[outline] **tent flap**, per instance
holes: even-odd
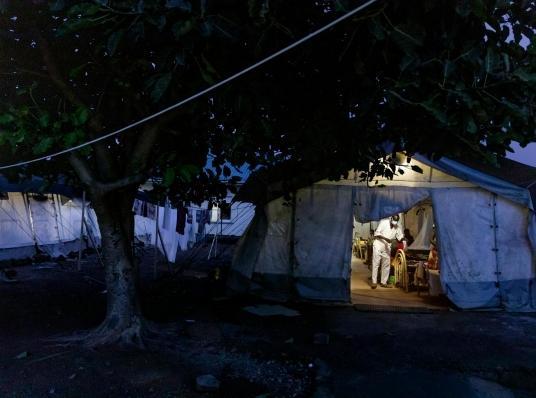
[[[299,296],[314,299],[322,299],[349,300],[349,271],[351,259],[351,250],[353,227],[353,211],[352,188],[337,186],[313,186],[298,190],[296,197],[295,236],[295,261],[293,275],[298,280],[297,289]]]
[[[408,210],[425,199],[430,196],[429,190],[425,188],[399,187],[377,187],[373,188],[361,187],[356,190],[356,200],[357,204],[355,212],[356,219],[360,222],[376,221]]]

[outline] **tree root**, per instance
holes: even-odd
[[[168,345],[171,339],[175,340],[178,336],[178,328],[163,327],[157,325],[138,316],[132,318],[127,322],[122,322],[118,323],[107,319],[99,326],[95,329],[78,333],[68,336],[55,337],[47,340],[58,346],[65,346],[81,345],[87,348],[95,348],[105,346],[112,346],[127,349],[145,350],[150,346],[157,346]]]

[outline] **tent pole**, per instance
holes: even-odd
[[[492,197],[493,224],[489,226],[493,229],[494,241],[494,245],[493,249],[495,256],[495,267],[496,271],[495,272],[496,280],[495,285],[498,290],[499,298],[501,306],[503,306],[503,300],[500,283],[501,279],[500,277],[501,273],[499,263],[499,254],[498,256],[499,247],[498,249],[497,231],[498,226],[497,221],[497,199],[498,195],[493,192]]]
[[[90,228],[86,220],[84,220],[84,224],[86,228],[87,234],[88,232],[88,237],[96,252],[100,263],[103,268],[105,268],[104,260],[103,260],[99,250],[98,249],[96,242],[90,231]]]
[[[60,206],[61,202],[58,194],[52,194],[52,199],[54,212],[54,216],[56,225],[57,236],[59,243],[63,243],[62,238],[65,235],[63,225],[61,218],[61,213]],[[59,215],[60,220],[58,220],[58,213]],[[61,233],[60,230],[60,225],[61,227]]]
[[[158,227],[157,232],[157,237],[159,238],[164,254],[164,255],[168,264],[168,270],[171,271],[170,264],[169,260],[168,259],[167,251],[165,247],[162,235],[160,230]]]
[[[81,223],[80,227],[79,246],[78,254],[77,267],[77,271],[81,271],[82,246],[83,236],[85,211],[85,189],[82,194],[82,204]]]
[[[290,237],[289,258],[289,262],[290,270],[292,273],[292,277],[294,277],[295,265],[295,235],[296,201],[296,191],[293,191],[291,195],[291,207],[290,230]]]
[[[217,234],[218,233],[214,234],[210,248],[209,253],[207,259],[210,259],[212,254],[212,251],[214,247],[215,243],[217,239]]]
[[[28,197],[27,193],[22,193],[23,200],[25,203],[25,207],[32,236],[32,238],[34,242],[34,246],[36,250],[36,254],[37,256],[38,248],[38,242],[36,232],[34,226],[33,219],[31,213],[31,208],[30,201]]]
[[[158,252],[158,248],[159,222],[159,203],[157,203],[156,208],[155,230],[155,242],[154,249],[153,270],[153,276],[155,280],[157,277],[157,268]]]

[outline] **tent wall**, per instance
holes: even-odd
[[[234,256],[232,269],[229,276],[228,283],[229,288],[236,292],[248,292],[268,298],[280,300],[288,299],[292,293],[292,273],[290,265],[290,251],[292,206],[281,197],[269,203],[263,208],[257,207],[255,217],[245,233],[240,240]]]
[[[36,254],[36,246],[42,251],[53,257],[65,256],[71,252],[79,249],[79,243],[81,222],[82,204],[79,199],[68,199],[55,194],[42,195],[43,200],[38,200],[31,195],[18,192],[8,192],[0,202],[0,260],[29,258]],[[99,243],[100,237],[94,212],[91,208],[86,208],[86,218],[90,231],[85,230],[85,234],[90,233]]]
[[[432,193],[434,216],[436,222],[437,238],[441,268],[441,279],[444,290],[449,298],[460,308],[468,308],[497,307],[501,304],[497,284],[494,232],[491,226],[493,222],[493,213],[490,202],[492,195],[479,189],[463,189],[459,190],[439,189]]]
[[[536,310],[536,255],[532,248],[527,234],[530,210],[503,198],[494,195],[495,214],[495,227],[499,286],[502,303],[509,311],[531,311]]]
[[[29,217],[27,215],[27,208],[22,194],[9,192],[6,199],[0,200],[0,249],[17,248],[27,246],[33,246],[34,242],[33,233]]]
[[[460,308],[469,308],[504,307],[511,311],[531,311],[536,309],[535,278],[534,257],[528,237],[529,209],[484,190],[476,189],[434,190],[432,196],[437,228],[441,267],[441,280],[448,297]]]
[[[42,245],[48,245],[60,242],[58,217],[56,209],[53,195],[46,195],[46,200],[37,200],[28,194],[27,200],[31,223],[33,228],[33,232],[37,241]]]
[[[240,292],[249,292],[273,299],[301,298],[305,299],[347,301],[349,297],[349,287],[353,217],[353,204],[352,189],[347,187],[323,186],[314,186],[298,190],[293,203],[280,198],[269,203],[262,209],[258,209],[253,222],[239,243],[234,259],[229,281],[229,286],[232,290]]]
[[[463,180],[470,181],[474,184],[480,187],[512,201],[520,204],[532,210],[534,209],[530,193],[528,189],[523,187],[518,186],[501,179],[486,174],[450,159],[443,158],[434,162],[420,156],[417,157],[428,166],[439,172],[446,173]]]
[[[231,270],[232,289],[257,293],[274,298],[298,297],[312,299],[347,301],[353,212],[363,221],[384,217],[407,210],[431,196],[441,263],[441,280],[447,296],[460,308],[480,308],[503,307],[510,311],[536,311],[536,284],[535,257],[529,237],[529,231],[535,231],[533,212],[525,207],[478,187],[457,187],[432,189],[399,187],[372,188],[326,185],[314,185],[298,191],[296,198],[294,234],[292,231],[292,206],[280,199],[271,202],[255,216],[254,221],[239,245]],[[294,260],[290,261],[290,245],[294,242]]]
[[[294,244],[295,256],[292,273],[295,279],[295,286],[299,297],[310,299],[346,301],[350,296],[350,272],[353,218],[353,199],[352,190],[342,186],[328,186],[315,185],[298,191],[296,199],[295,230]]]

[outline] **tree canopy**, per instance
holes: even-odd
[[[253,166],[291,159],[305,169],[320,167],[333,177],[350,168],[364,169],[383,152],[377,145],[389,140],[397,149],[437,155],[503,156],[512,139],[524,144],[534,140],[534,21],[533,2],[479,1],[422,1],[410,5],[401,1],[379,1],[345,23],[224,88],[156,122],[161,127],[150,154],[150,174],[163,176],[165,185],[177,188],[200,174],[210,146],[217,167],[227,160],[238,165],[246,161]],[[3,138],[0,143],[16,149],[16,159],[45,153],[59,147],[68,147],[140,118],[212,84],[319,27],[359,3],[350,1],[295,2],[240,1],[63,1],[35,1],[32,8],[18,2],[10,2],[3,14],[3,41],[7,56],[2,67],[7,109],[2,111]],[[149,135],[142,127],[99,146],[119,159],[137,154],[131,149]],[[86,157],[99,164],[96,146]],[[134,165],[120,160],[117,170]]]

